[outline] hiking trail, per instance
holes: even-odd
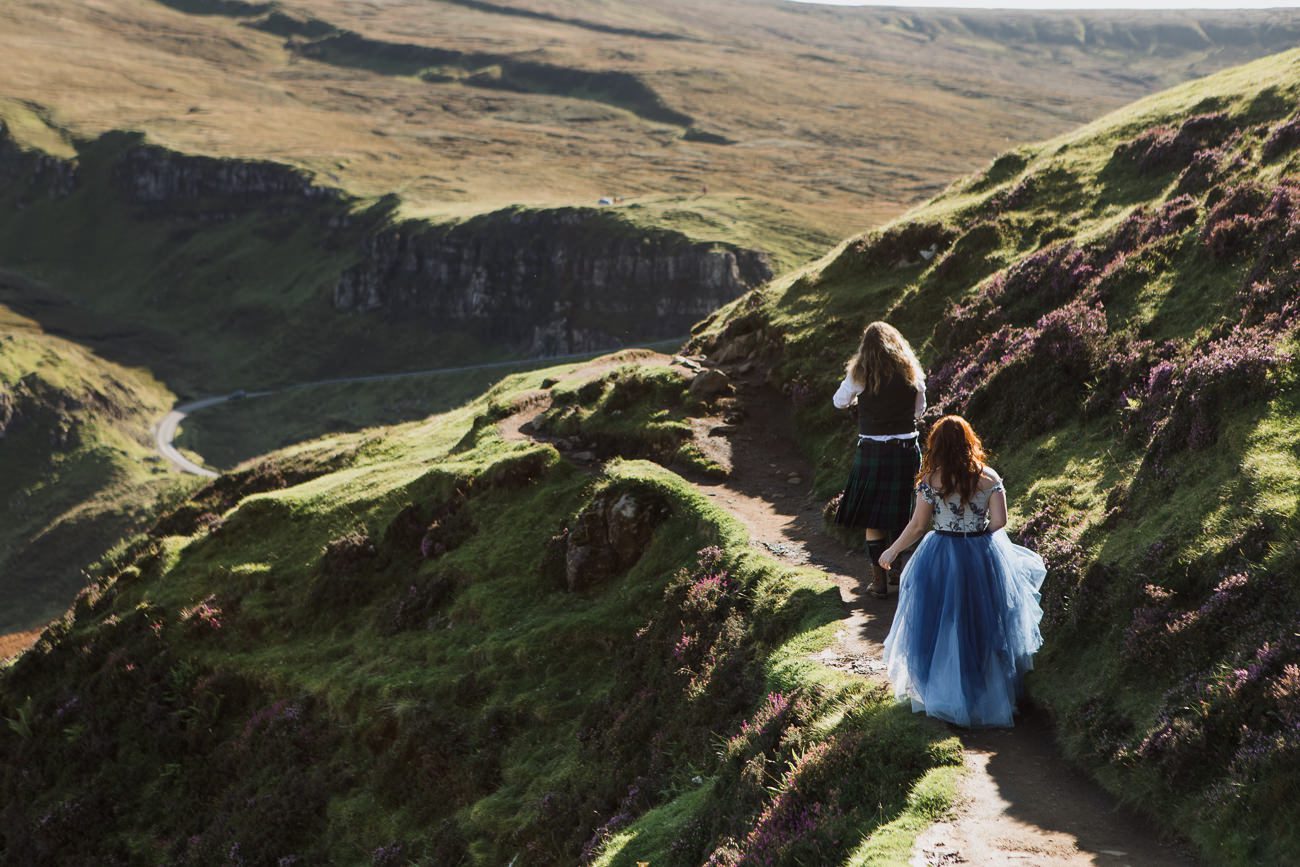
[[[910,860],[913,867],[1028,865],[1035,867],[1078,867],[1082,865],[1132,865],[1136,867],[1171,867],[1196,863],[1178,844],[1162,843],[1151,823],[1118,805],[1115,799],[1058,755],[1050,722],[1043,712],[1029,709],[1011,730],[968,731],[947,726],[962,741],[966,767],[953,814],[920,834]],[[730,471],[724,480],[687,479],[746,528],[752,544],[782,562],[819,569],[838,586],[845,611],[835,644],[813,657],[822,663],[867,678],[884,680],[883,642],[893,618],[898,588],[885,600],[866,595],[869,571],[865,556],[823,532],[822,505],[811,497],[812,467],[796,447],[788,401],[754,375],[731,378],[743,415],[735,424],[718,417],[691,418],[697,447]],[[557,443],[534,433],[530,423],[550,407],[547,391],[529,393],[497,428],[507,440]],[[591,378],[630,361],[659,366],[670,364],[673,358],[653,352],[627,352],[605,357],[571,372],[564,379]],[[566,453],[580,464],[593,464],[590,452]]]

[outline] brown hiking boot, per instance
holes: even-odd
[[[867,591],[875,598],[887,598],[889,594],[888,591],[889,579],[887,575],[887,570],[880,566],[878,561],[873,561],[871,565],[873,580]]]

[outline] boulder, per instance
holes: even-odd
[[[729,377],[721,371],[716,369],[709,369],[701,372],[693,379],[689,388],[690,396],[698,400],[709,401],[731,392],[732,388]]]
[[[668,510],[661,502],[642,493],[627,492],[615,493],[610,492],[599,496],[576,517],[564,538],[565,586],[572,592],[581,592],[596,587],[632,567],[639,559],[655,530],[668,514]]]

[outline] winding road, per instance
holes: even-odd
[[[217,478],[221,473],[190,460],[175,447],[174,440],[184,419],[194,412],[234,401],[251,399],[324,386],[363,383],[372,383],[493,369],[521,368],[528,369],[553,366],[559,363],[592,359],[618,351],[623,347],[616,347],[592,351],[535,358],[509,360],[458,366],[389,373],[330,378],[306,381],[276,388],[254,391],[237,390],[228,394],[203,398],[175,405],[153,428],[155,448],[160,457],[182,472],[207,478]],[[687,338],[683,337],[647,344],[647,348],[680,346]]]

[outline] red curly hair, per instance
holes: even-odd
[[[945,497],[955,493],[960,494],[962,502],[968,502],[973,496],[979,484],[986,455],[982,442],[969,423],[961,416],[947,415],[940,418],[929,431],[923,461],[917,477],[918,483],[938,473],[939,479],[938,492]]]

